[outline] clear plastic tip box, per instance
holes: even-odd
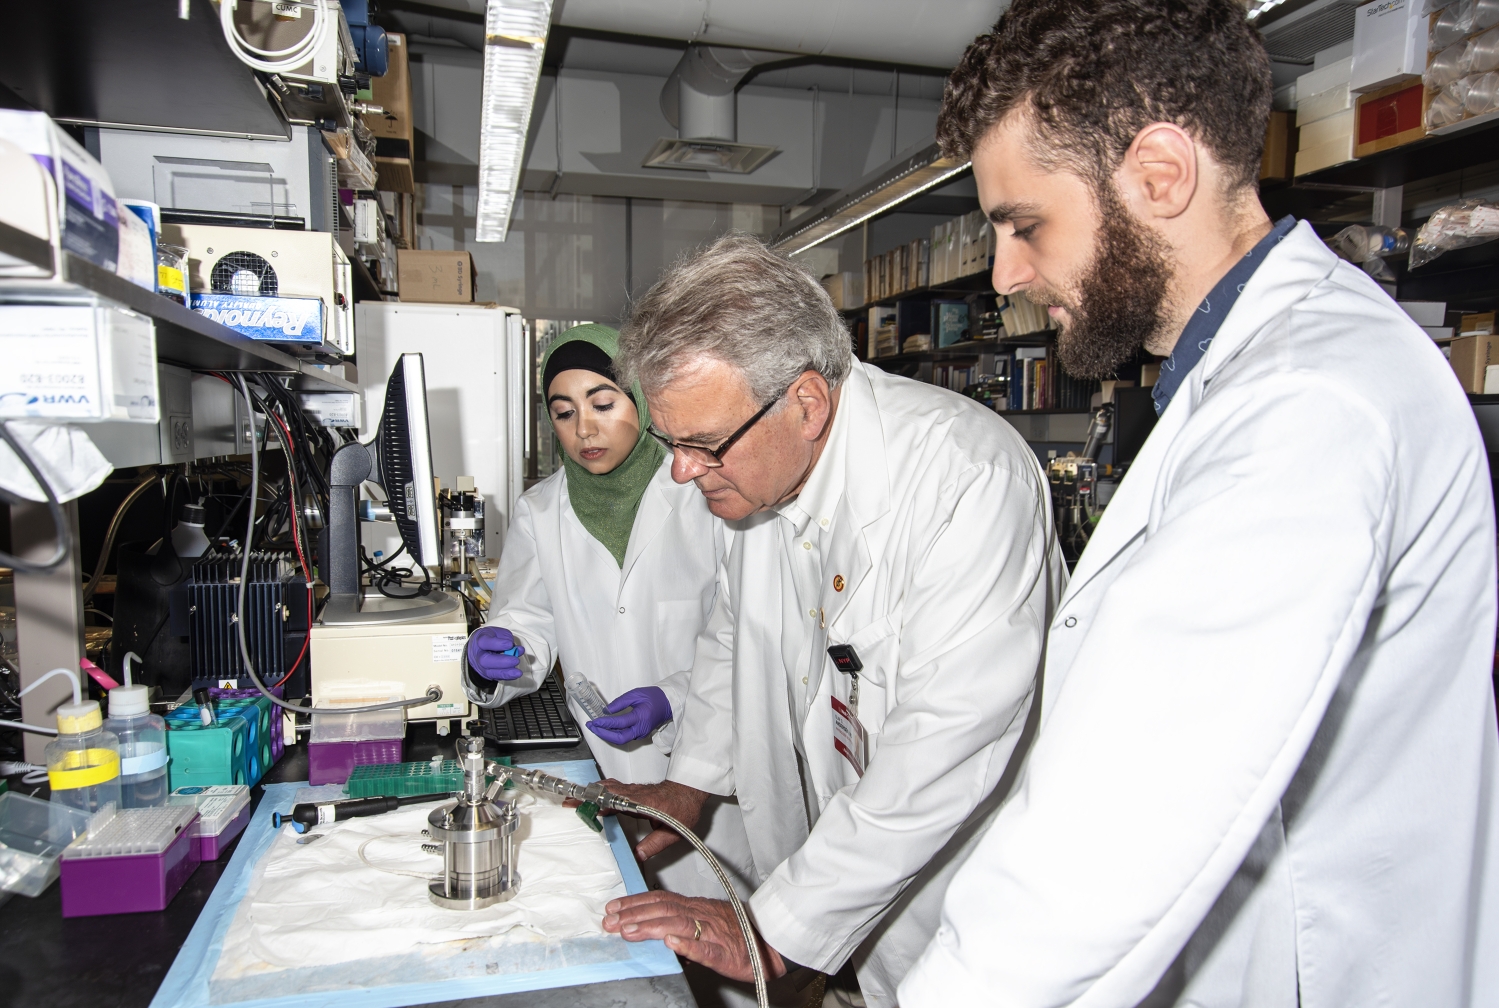
[[[69,843],[86,831],[90,817],[88,813],[63,804],[44,801],[11,792],[0,794],[0,890],[32,897],[38,896],[58,877],[60,856]]]
[[[195,806],[169,805],[163,807],[117,810],[108,805],[91,819],[88,831],[63,850],[61,866],[62,914],[64,918],[164,910],[201,861],[192,832],[199,815]]]
[[[355,713],[313,715],[308,747],[309,783],[314,786],[345,783],[356,766],[392,764],[401,764],[406,723],[404,710],[399,709]]]
[[[250,818],[250,788],[245,785],[218,785],[214,786],[189,786],[174,790],[169,797],[169,804],[196,808],[200,816],[192,830],[193,840],[197,847],[201,861],[216,861],[227,847],[244,829]]]

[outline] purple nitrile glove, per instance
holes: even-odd
[[[523,674],[518,665],[525,649],[516,643],[510,630],[502,627],[489,625],[479,628],[470,636],[467,646],[467,655],[470,668],[481,677],[492,681],[517,679]]]
[[[599,737],[614,744],[624,744],[650,735],[656,728],[672,719],[673,715],[667,695],[658,686],[630,689],[605,707],[605,712],[614,716],[599,718],[587,722],[586,726]]]

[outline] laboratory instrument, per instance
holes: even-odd
[[[493,793],[506,781],[579,802],[578,813],[594,830],[602,830],[596,815],[604,809],[655,820],[689,841],[702,855],[713,870],[723,888],[738,921],[751,963],[758,1005],[762,1008],[769,1008],[765,970],[753,927],[743,905],[718,859],[697,834],[668,814],[610,791],[601,780],[582,785],[548,774],[539,769],[513,767],[491,762],[488,769],[496,779],[489,789]]]
[[[1067,564],[1074,564],[1083,551],[1103,510],[1097,501],[1097,478],[1102,467],[1097,463],[1097,457],[1112,426],[1114,408],[1112,403],[1104,403],[1095,413],[1090,423],[1082,456],[1070,452],[1065,456],[1051,459],[1047,467],[1054,513],[1054,525]]]
[[[487,612],[491,596],[487,583],[478,568],[478,562],[484,555],[484,497],[478,493],[473,476],[458,476],[452,489],[444,488],[438,494],[438,506],[442,521],[442,583],[451,589],[470,596],[479,610]]]
[[[167,723],[149,710],[149,687],[132,683],[131,652],[124,662],[125,684],[108,690],[109,716],[103,728],[117,736],[120,757],[121,808],[155,807],[166,804],[168,791]]]
[[[390,797],[375,797],[311,803],[295,804],[289,813],[272,813],[272,825],[278,829],[284,824],[290,824],[296,833],[305,833],[310,827],[349,819],[382,814],[409,805],[436,801],[448,796],[451,792]]]
[[[457,800],[432,811],[428,818],[428,833],[443,856],[443,875],[429,884],[429,898],[438,906],[458,910],[476,910],[514,897],[521,881],[515,869],[515,833],[519,820],[513,801],[497,800],[504,787],[503,779],[487,782],[483,738],[468,736],[458,741],[457,752],[464,773],[464,787]]]
[[[191,833],[199,814],[194,806],[168,805],[152,808],[120,809],[108,804],[91,818],[87,831],[64,850],[61,863],[62,909],[63,918],[164,910],[200,862],[198,846]]]

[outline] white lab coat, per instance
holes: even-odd
[[[1008,424],[970,399],[856,363],[844,384],[828,446],[816,466],[843,466],[844,489],[822,538],[824,644],[851,644],[860,659],[858,715],[869,733],[872,756],[862,779],[833,747],[831,697],[848,700],[851,680],[821,652],[801,710],[795,710],[781,645],[780,514],[766,512],[739,523],[712,617],[700,645],[668,778],[717,794],[737,794],[762,884],[751,901],[756,923],[769,944],[797,963],[832,972],[852,956],[865,997],[874,1005],[892,1005],[895,985],[935,931],[946,876],[998,800],[995,793],[1027,724],[1046,626],[1065,575],[1052,529],[1045,478],[1035,455]],[[803,751],[796,751],[793,717],[799,722]]]
[[[1486,455],[1470,408],[1437,348],[1366,275],[1332,255],[1304,221],[1267,256],[1141,450],[1080,561],[1050,629],[1041,730],[1016,793],[952,883],[938,936],[899,990],[904,1008],[967,1004],[1113,1006],[1471,1006],[1499,1004],[1499,755],[1491,679],[1495,624],[1495,532]]]
[[[658,685],[668,697],[675,718],[647,738],[619,747],[582,729],[594,757],[605,775],[630,784],[662,781],[687,687],[696,641],[715,600],[718,567],[727,545],[724,525],[710,513],[695,485],[678,486],[671,478],[668,458],[648,484],[635,520],[622,569],[605,546],[583,527],[570,505],[564,470],[543,480],[519,497],[498,568],[488,624],[507,628],[525,648],[521,678],[497,683],[501,701],[536,690],[556,661],[593,681],[608,701],[635,687]],[[687,895],[722,898],[721,887],[702,857],[683,844],[649,864],[661,886]],[[737,804],[726,800],[706,809],[707,842],[734,876],[750,879],[748,846]],[[589,718],[571,697],[568,705],[580,726]]]

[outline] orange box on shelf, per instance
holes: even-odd
[[[1424,120],[1427,97],[1420,79],[1398,83],[1359,96],[1357,103],[1355,134],[1355,157],[1363,157],[1421,139],[1426,135]]]

